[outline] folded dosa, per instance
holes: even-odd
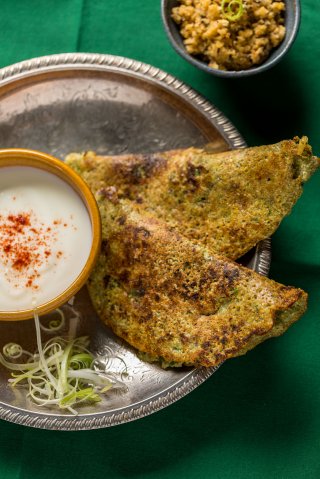
[[[161,362],[163,366],[217,366],[226,359],[243,354],[264,340],[281,334],[304,313],[308,297],[302,290],[281,285],[233,262],[216,255],[211,249],[190,241],[148,213],[141,213],[133,203],[127,200],[119,200],[114,187],[103,187],[97,195],[103,226],[102,252],[97,265],[88,282],[88,287],[93,304],[101,319],[119,336],[143,353],[148,360]]]
[[[319,159],[312,155],[312,150],[306,137],[300,139],[297,137],[292,140],[285,140],[273,145],[248,148],[213,154],[206,150],[193,148],[147,155],[99,156],[92,152],[80,154],[75,153],[68,155],[66,162],[86,180],[93,192],[111,186],[116,190],[119,198],[129,199],[137,204],[141,210],[147,211],[166,222],[168,226],[187,238],[207,247],[211,251],[236,260],[263,239],[271,235],[277,228],[283,217],[289,213],[302,192],[302,186],[319,165]]]

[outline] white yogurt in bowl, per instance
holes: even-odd
[[[71,288],[79,279],[88,265],[92,250],[94,235],[92,217],[92,212],[84,199],[83,188],[87,188],[80,178],[80,192],[63,179],[52,172],[33,166],[26,166],[17,164],[1,166],[1,154],[0,157],[0,320],[4,313],[31,311],[30,316],[36,307],[40,311],[46,305],[44,313],[51,309],[50,304]],[[59,166],[62,162],[54,159]],[[69,299],[66,295],[61,301]],[[63,164],[63,170],[69,169]]]

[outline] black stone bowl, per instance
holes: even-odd
[[[233,78],[249,76],[260,73],[269,69],[278,63],[285,55],[288,52],[294,41],[298,32],[300,23],[300,0],[285,0],[286,6],[285,20],[286,34],[284,39],[280,45],[272,51],[269,57],[261,64],[246,70],[234,71],[225,71],[209,67],[207,63],[188,53],[185,48],[182,37],[180,34],[178,26],[171,17],[172,8],[179,5],[179,0],[162,0],[162,17],[165,29],[169,39],[174,49],[186,60],[195,66],[213,75],[221,77],[229,77]]]

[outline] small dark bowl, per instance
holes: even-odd
[[[237,71],[225,71],[209,67],[208,64],[189,54],[186,50],[178,26],[171,17],[172,8],[179,5],[179,0],[162,0],[162,17],[165,29],[169,39],[174,49],[186,60],[195,66],[213,75],[221,77],[231,77],[235,78],[248,76],[260,73],[269,69],[278,63],[285,55],[288,52],[294,41],[298,32],[300,23],[300,0],[285,0],[286,7],[285,20],[286,34],[284,39],[281,44],[277,47],[263,63],[258,66],[249,69]]]

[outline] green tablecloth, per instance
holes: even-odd
[[[274,236],[271,278],[304,288],[311,294],[308,314],[282,337],[265,343],[243,357],[228,361],[206,383],[177,403],[149,417],[113,428],[83,432],[54,432],[31,429],[0,421],[0,479],[87,477],[126,478],[230,478],[234,479],[285,478],[320,478],[320,346],[320,304],[319,300],[320,278],[320,203],[319,196],[320,176],[319,172],[305,188],[304,194],[290,217],[286,218]],[[168,43],[161,22],[159,0],[1,0],[0,5],[0,67],[28,58],[55,53],[80,51],[116,54],[137,59],[154,65],[176,76],[196,89],[224,112],[241,132],[249,144],[267,143],[298,134],[307,134],[315,151],[320,154],[319,118],[320,106],[320,39],[318,33],[320,26],[319,0],[302,0],[302,24],[296,43],[286,58],[273,70],[262,75],[236,81],[214,78],[196,69],[178,56]]]

